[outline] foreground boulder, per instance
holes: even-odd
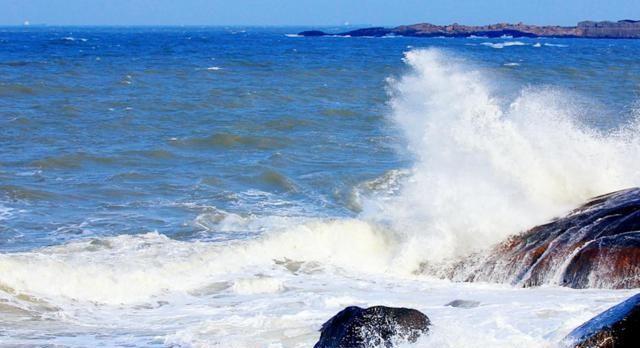
[[[636,295],[598,315],[575,329],[564,339],[567,346],[579,348],[627,348],[638,347],[640,344],[640,294]]]
[[[321,329],[321,337],[313,348],[340,348],[393,347],[395,343],[406,342],[414,343],[422,334],[428,333],[430,322],[429,318],[419,311],[413,309],[376,306],[365,309],[354,306],[346,308],[324,323]]]
[[[538,226],[497,246],[486,256],[473,256],[438,275],[460,281],[482,281],[510,283],[527,287],[548,284],[562,285],[574,288],[640,288],[640,188],[635,188],[616,192],[597,197],[566,216],[544,225]]]

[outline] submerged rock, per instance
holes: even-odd
[[[442,275],[460,281],[484,281],[510,283],[527,287],[545,284],[554,284],[577,288],[633,288],[640,287],[640,188],[634,188],[597,197],[564,217],[544,225],[538,226],[497,246],[486,256],[473,256],[463,261]]]
[[[422,334],[428,333],[430,322],[429,318],[421,312],[414,309],[377,306],[365,309],[354,306],[346,308],[323,324],[319,341],[315,344],[314,348],[361,348],[374,346],[378,347],[393,347],[395,343],[406,342],[414,343]]]
[[[445,304],[445,306],[449,306],[459,308],[474,308],[479,306],[481,302],[477,301],[467,300],[462,300],[458,299]]]
[[[596,316],[575,329],[564,339],[567,346],[579,348],[626,348],[637,347],[640,343],[640,293],[634,296]]]

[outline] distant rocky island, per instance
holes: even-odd
[[[604,21],[600,22],[588,21],[579,22],[577,26],[542,26],[519,23],[515,24],[502,23],[480,26],[471,26],[454,23],[454,24],[441,26],[427,23],[422,23],[410,25],[404,25],[393,28],[377,27],[364,28],[340,33],[327,33],[315,30],[299,32],[300,36],[330,36],[335,35],[340,36],[363,37],[403,36],[414,37],[464,37],[475,36],[492,38],[505,36],[516,37],[547,37],[570,38],[599,38],[622,39],[640,39],[640,21],[632,20],[622,20],[617,22]]]

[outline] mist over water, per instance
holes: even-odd
[[[631,114],[628,121],[611,130],[599,130],[579,121],[590,111],[579,108],[571,102],[571,95],[553,87],[524,87],[512,98],[500,94],[499,81],[488,80],[487,73],[451,54],[433,48],[425,50],[413,50],[405,54],[405,61],[412,71],[396,80],[390,79],[391,117],[407,137],[408,148],[417,160],[399,194],[383,200],[368,201],[363,216],[382,221],[408,237],[403,257],[439,261],[477,251],[504,240],[508,236],[559,216],[594,196],[638,185],[640,181],[640,139],[637,119]]]
[[[502,284],[458,284],[415,273],[423,263],[445,263],[487,248],[509,236],[563,214],[592,196],[640,184],[640,146],[634,86],[639,64],[618,53],[640,49],[635,41],[525,40],[522,45],[509,45],[498,39],[485,46],[472,39],[363,39],[287,37],[288,30],[157,29],[150,31],[103,29],[69,32],[55,29],[2,33],[7,50],[1,52],[2,92],[14,99],[11,105],[2,106],[0,216],[0,344],[118,345],[208,347],[310,347],[317,339],[320,325],[346,305],[385,305],[414,307],[428,314],[434,324],[432,334],[419,342],[419,347],[552,347],[575,326],[633,292],[608,290],[575,290],[553,287],[521,289]],[[481,301],[480,307],[467,310],[443,306],[456,298]],[[43,51],[39,59],[30,58],[33,49]]]

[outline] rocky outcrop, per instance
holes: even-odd
[[[545,284],[554,284],[577,288],[640,288],[640,188],[634,188],[597,197],[566,216],[513,237],[494,248],[486,256],[474,255],[438,275],[460,281],[484,281],[510,283],[527,287]],[[438,272],[425,266],[423,271],[431,273]]]
[[[365,309],[354,306],[346,308],[327,321],[321,328],[321,337],[313,348],[353,348],[376,347],[391,347],[399,343],[414,342],[423,334],[428,333],[430,321],[426,315],[414,309],[377,306]]]
[[[601,22],[585,21],[579,23],[577,29],[580,35],[580,36],[594,38],[640,38],[640,21],[626,20],[615,22]]]
[[[598,315],[572,331],[564,340],[566,346],[581,348],[626,348],[637,347],[640,342],[640,293],[630,298]]]
[[[304,36],[315,36],[332,35],[358,37],[406,36],[415,37],[466,37],[473,36],[496,37],[508,36],[513,37],[566,37],[589,38],[640,38],[640,21],[624,20],[617,22],[593,22],[589,21],[581,22],[576,26],[540,26],[521,23],[514,24],[502,23],[480,26],[469,26],[456,23],[444,26],[425,23],[399,26],[394,28],[372,27],[334,34],[329,34],[318,31],[305,31],[298,34]]]

